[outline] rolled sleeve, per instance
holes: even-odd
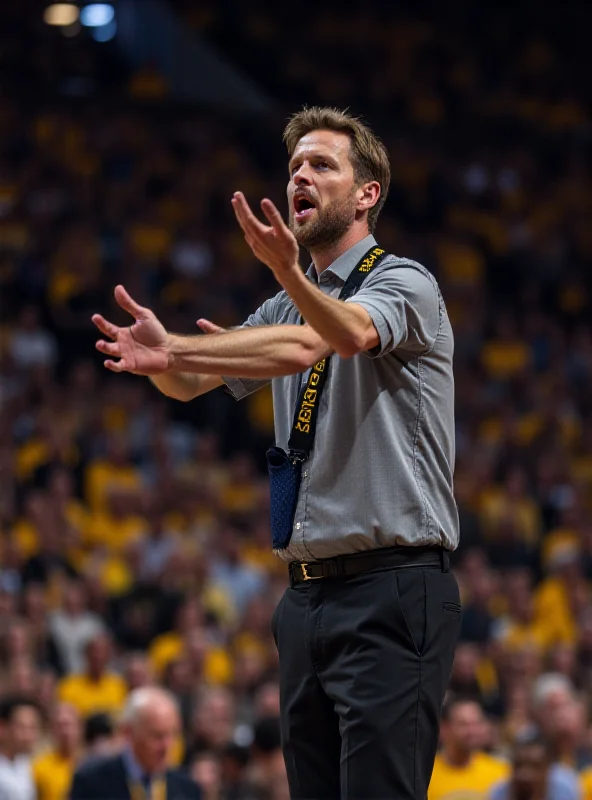
[[[243,328],[277,324],[286,305],[286,292],[281,292],[266,301],[239,327]],[[268,378],[250,378],[228,377],[222,376],[228,391],[236,400],[240,400],[269,384],[272,380]]]
[[[405,351],[413,355],[424,355],[433,348],[439,331],[441,319],[441,299],[434,279],[427,273],[413,266],[388,266],[370,275],[363,285],[360,291],[346,301],[358,304],[368,312],[379,337],[380,343],[376,348],[365,353],[366,357],[374,358],[381,357],[397,350]]]
[[[270,383],[270,379],[241,378],[233,377],[222,377],[229,392],[237,401],[242,399]]]

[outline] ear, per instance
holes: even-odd
[[[363,184],[358,188],[358,199],[357,210],[366,211],[375,206],[379,199],[381,194],[381,188],[378,181],[371,181],[371,182]]]

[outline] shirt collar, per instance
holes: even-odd
[[[144,780],[146,773],[137,760],[131,748],[132,747],[127,747],[122,754],[123,761],[126,774],[131,783],[135,784],[140,783]]]
[[[372,233],[355,244],[340,256],[327,268],[320,275],[330,274],[340,279],[344,284],[350,274],[360,260],[371,248],[376,246],[377,243]],[[317,274],[314,264],[311,264],[306,275],[317,283]]]

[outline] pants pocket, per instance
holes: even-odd
[[[280,599],[274,610],[272,614],[270,625],[272,635],[277,649],[278,646],[278,631],[279,619],[281,611],[281,607],[283,603],[285,596],[285,592]]]
[[[411,568],[410,569],[394,570],[395,599],[398,607],[401,623],[404,627],[413,648],[417,655],[421,656],[424,648],[426,633],[426,592],[425,573],[423,569]]]

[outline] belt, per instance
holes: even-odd
[[[290,562],[289,567],[290,584],[292,588],[296,585],[313,580],[343,577],[369,572],[408,567],[439,567],[444,572],[450,571],[449,551],[439,546],[395,546],[307,562]]]

